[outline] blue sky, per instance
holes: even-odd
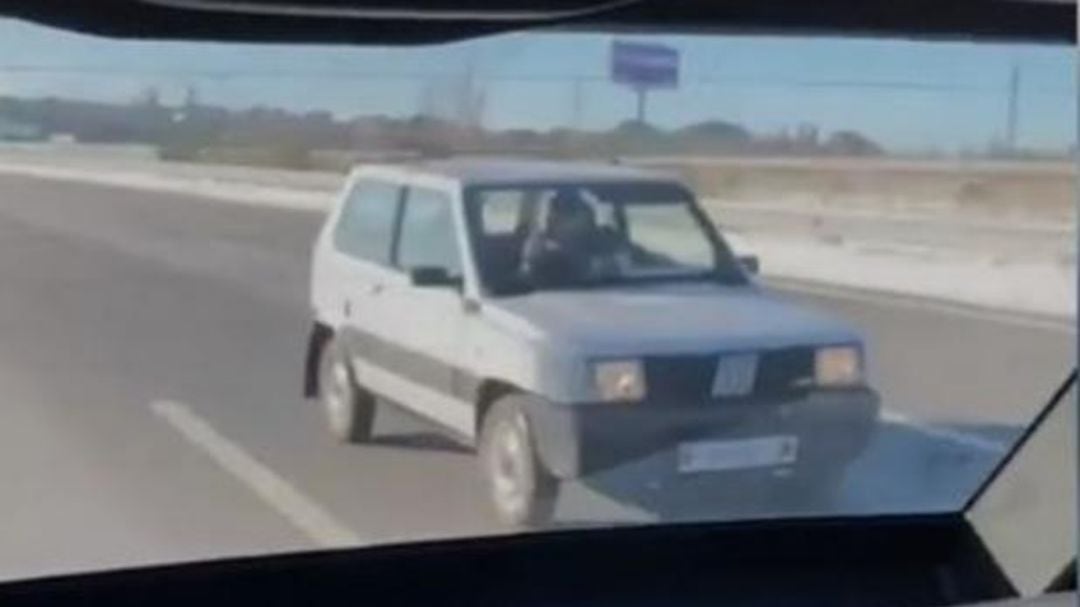
[[[413,115],[423,106],[440,105],[468,72],[485,92],[483,120],[487,126],[538,128],[572,125],[603,129],[633,116],[634,94],[606,80],[612,36],[596,34],[520,33],[449,45],[410,48],[244,45],[109,40],[52,30],[9,20],[0,20],[0,95],[75,97],[127,102],[148,86],[158,86],[166,103],[177,103],[186,87],[195,86],[204,102],[237,107],[261,105],[303,110],[327,109],[341,116],[370,114]],[[1005,132],[1009,74],[1014,64],[1021,71],[1018,142],[1023,146],[1060,149],[1076,141],[1077,96],[1075,56],[1071,47],[867,40],[700,36],[645,37],[680,49],[680,88],[650,94],[648,119],[662,127],[676,127],[707,119],[735,121],[767,134],[810,122],[825,132],[848,128],[859,129],[898,151],[977,149]]]

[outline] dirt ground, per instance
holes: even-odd
[[[984,161],[868,159],[726,159],[702,159],[646,160],[646,164],[678,171],[691,183],[699,195],[733,203],[763,204],[900,211],[946,212],[993,219],[1024,218],[1041,222],[1071,222],[1076,214],[1077,174],[1075,164],[1068,162],[1002,162]]]

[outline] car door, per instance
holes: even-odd
[[[462,246],[452,190],[436,187],[409,186],[405,193],[393,262],[399,273],[382,294],[391,317],[387,321],[395,327],[397,339],[391,353],[396,384],[407,396],[398,404],[414,410],[471,440],[474,432],[474,405],[466,395],[467,374],[462,367],[462,341],[467,312],[462,293],[464,278]],[[440,280],[414,282],[412,278],[419,271],[443,276]]]
[[[379,341],[393,338],[387,327],[387,311],[381,296],[388,282],[394,279],[397,272],[392,266],[392,252],[395,230],[400,217],[403,187],[389,180],[361,177],[356,179],[346,195],[335,218],[329,223],[320,254],[322,262],[313,270],[319,274],[313,277],[316,305],[323,320],[336,328],[339,338],[350,352],[360,383],[366,383],[362,377],[364,368],[377,359]]]

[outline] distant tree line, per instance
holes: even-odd
[[[463,152],[537,154],[563,156],[739,154],[872,156],[886,153],[881,145],[855,130],[837,131],[822,137],[813,126],[801,125],[792,133],[757,134],[740,125],[718,119],[669,130],[628,120],[612,129],[587,131],[561,128],[546,130],[516,129],[492,130],[470,123],[425,115],[403,118],[372,116],[342,120],[325,111],[300,113],[262,106],[239,110],[200,104],[194,94],[178,106],[164,106],[152,90],[128,105],[53,98],[31,99],[0,97],[0,124],[8,125],[12,133],[35,133],[44,139],[61,134],[86,143],[138,143],[159,146],[162,158],[188,160],[211,159],[216,155],[263,153],[267,158],[251,158],[251,162],[301,166],[310,163],[312,152],[329,150],[437,155]]]

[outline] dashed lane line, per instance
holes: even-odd
[[[265,503],[284,517],[320,547],[328,548],[354,546],[365,543],[360,536],[312,499],[304,494],[278,474],[220,433],[184,403],[170,401],[153,401],[150,406],[151,410],[174,429],[192,445],[213,459],[218,465],[250,490]]]

